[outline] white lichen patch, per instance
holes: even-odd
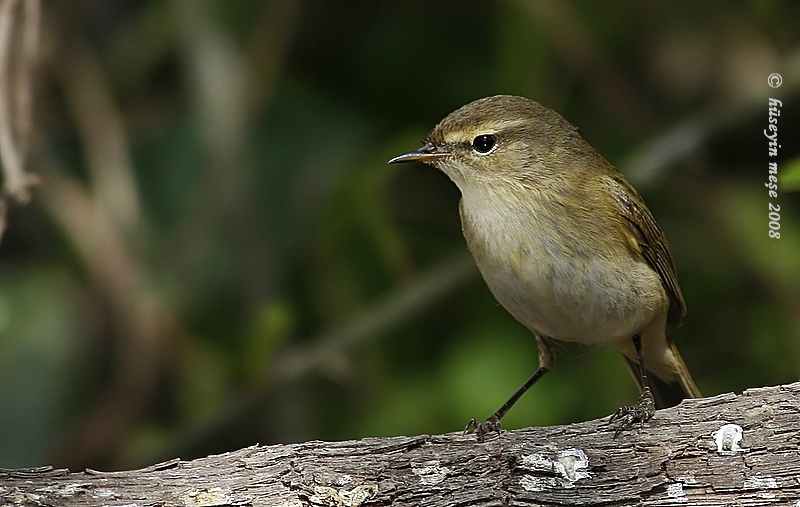
[[[309,501],[313,504],[335,507],[358,507],[368,500],[374,497],[378,492],[378,486],[374,484],[368,485],[361,485],[350,489],[325,486],[314,486],[313,490],[313,494],[309,496]]]
[[[667,496],[672,500],[676,502],[688,502],[688,499],[683,489],[683,484],[679,482],[675,483],[667,485]]]
[[[4,505],[43,505],[42,499],[45,498],[38,494],[26,492],[16,487],[7,488],[1,487],[0,491]]]
[[[535,492],[544,491],[544,490],[558,487],[558,481],[554,478],[550,477],[526,476],[521,477],[520,484],[524,490]]]
[[[548,459],[545,455],[538,453],[529,454],[523,455],[521,460],[520,467],[528,471],[550,473],[554,472],[554,460]]]
[[[229,505],[233,503],[233,499],[230,494],[229,490],[217,487],[199,490],[192,490],[185,493],[182,497],[183,504],[187,507],[205,507],[221,505]]]
[[[421,484],[428,486],[437,484],[443,481],[451,472],[449,468],[442,466],[438,460],[432,460],[420,463],[414,463],[411,465],[413,473],[419,477]]]
[[[744,488],[749,489],[778,489],[779,487],[778,483],[776,479],[772,477],[753,477],[745,479],[744,484]]]
[[[108,488],[96,488],[91,491],[92,497],[106,501],[117,498],[118,494],[114,489]]]
[[[518,468],[534,474],[543,474],[545,477],[526,475],[521,478],[521,486],[529,491],[539,491],[550,488],[573,488],[578,480],[590,478],[592,474],[589,470],[589,460],[584,451],[578,448],[570,448],[556,453],[550,456],[540,453],[534,453],[523,455]]]
[[[681,483],[684,485],[695,485],[699,484],[699,483],[698,479],[694,476],[690,475],[683,475],[675,478],[676,481]]]
[[[571,448],[559,452],[556,467],[557,471],[567,479],[572,482],[589,478],[593,475],[589,471],[589,461],[588,457],[582,449],[576,448]]]
[[[749,450],[740,446],[743,439],[743,430],[741,426],[734,424],[725,424],[711,435],[715,441],[718,453],[724,455],[732,455],[738,452],[743,452]]]
[[[349,474],[344,474],[340,476],[336,482],[337,486],[345,486],[353,482],[353,477]]]

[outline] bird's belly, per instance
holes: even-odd
[[[519,249],[522,253],[500,262],[495,259],[478,259],[478,265],[488,286],[500,303],[518,320],[534,332],[554,339],[589,344],[613,344],[621,342],[642,331],[657,315],[666,311],[664,307],[666,297],[658,276],[647,264],[632,257],[612,261],[583,252],[564,255],[560,252],[549,252],[547,248],[531,249]]]

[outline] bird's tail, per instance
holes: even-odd
[[[668,351],[664,358],[668,362],[667,368],[649,368],[647,358],[645,360],[644,368],[649,386],[653,394],[658,409],[671,407],[676,405],[684,399],[701,397],[701,393],[695,384],[674,342],[667,336]],[[638,362],[623,354],[623,356],[641,390],[642,384]],[[665,374],[665,369],[670,374]]]

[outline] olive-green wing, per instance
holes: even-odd
[[[686,306],[677,279],[676,271],[666,239],[663,233],[639,194],[622,176],[617,174],[613,176],[615,196],[620,208],[620,212],[630,231],[636,239],[636,244],[632,246],[659,275],[670,301],[668,321],[675,325],[681,325],[683,317],[686,313]]]

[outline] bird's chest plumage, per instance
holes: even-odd
[[[559,340],[595,344],[613,344],[622,342],[643,329],[663,308],[666,299],[658,275],[642,260],[619,247],[624,255],[610,256],[609,250],[585,243],[567,232],[577,226],[594,227],[606,241],[623,241],[610,223],[576,224],[580,217],[567,217],[557,212],[543,213],[539,207],[548,204],[521,202],[512,205],[495,199],[491,202],[465,194],[460,207],[463,231],[469,247],[487,284],[499,302],[518,320],[535,333]],[[570,228],[563,221],[571,220]]]

